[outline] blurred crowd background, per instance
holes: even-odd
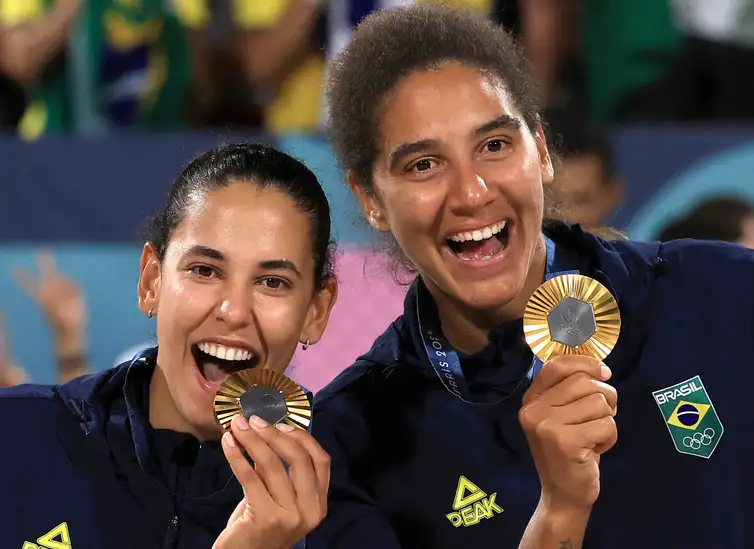
[[[270,142],[309,163],[320,177],[332,202],[341,254],[339,258],[340,298],[324,341],[295,357],[290,374],[307,387],[316,391],[361,353],[401,310],[405,288],[396,284],[371,246],[372,238],[346,191],[327,142],[324,124],[326,110],[321,91],[328,59],[345,46],[355,25],[371,11],[409,4],[411,0],[0,0],[0,149],[0,309],[4,318],[0,332],[0,385],[26,381],[53,382],[114,365],[153,341],[153,324],[136,310],[140,223],[158,208],[180,166],[200,151],[222,141],[242,139]],[[611,225],[635,239],[715,238],[754,248],[754,0],[443,0],[489,17],[518,36],[543,94],[545,131],[559,157],[555,182],[569,198],[568,218],[589,227]]]

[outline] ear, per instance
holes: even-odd
[[[554,178],[554,171],[552,159],[550,155],[544,131],[541,122],[538,122],[536,131],[534,135],[540,161],[540,170],[543,183],[548,184],[552,183]]]
[[[157,252],[152,243],[147,242],[143,248],[140,263],[140,275],[137,288],[138,304],[141,311],[146,315],[151,308],[155,314],[158,309],[158,305],[161,282],[161,266]]]
[[[337,300],[338,290],[338,281],[334,278],[330,278],[325,285],[325,287],[315,294],[309,306],[300,338],[301,343],[305,343],[308,339],[310,344],[314,344],[320,340],[325,330],[328,323],[331,311]]]
[[[367,190],[360,184],[354,172],[349,170],[347,177],[348,185],[358,200],[367,220],[374,229],[381,232],[390,232],[389,224],[386,221],[383,209],[374,193]]]

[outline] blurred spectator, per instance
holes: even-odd
[[[607,135],[583,117],[561,113],[554,114],[548,119],[547,130],[552,147],[556,154],[555,185],[559,196],[564,202],[564,216],[568,221],[581,224],[588,229],[594,229],[604,224],[622,201],[624,192],[624,185],[616,166],[611,143]]]
[[[86,330],[87,332],[87,308],[79,287],[74,281],[64,276],[57,270],[53,256],[48,253],[40,253],[37,257],[38,277],[24,269],[17,269],[14,274],[17,283],[41,309],[52,332],[59,371],[60,383],[88,373]]]
[[[322,13],[320,0],[233,0],[233,19],[237,28],[236,50],[243,70],[250,83],[258,88],[265,108],[264,123],[266,129],[272,133],[314,131],[319,127],[322,110],[322,86],[325,68],[325,59],[315,29]]]
[[[575,0],[581,11],[581,48],[583,53],[590,112],[599,124],[611,124],[617,122],[642,120],[653,117],[662,110],[657,104],[675,101],[674,93],[657,84],[674,64],[682,48],[682,38],[676,26],[667,0]],[[574,4],[573,0],[565,0],[565,4]]]
[[[681,56],[655,87],[653,95],[654,103],[646,105],[652,118],[667,121],[704,120],[723,120],[754,119],[754,79],[742,76],[754,74],[754,0],[667,0],[673,9],[674,19],[685,38]]]
[[[754,206],[738,198],[726,197],[717,197],[701,203],[685,216],[678,220],[673,221],[660,232],[659,240],[664,242],[677,239],[688,238],[704,240],[715,240],[731,242],[754,249]]]
[[[9,387],[24,383],[29,380],[26,371],[13,361],[9,340],[5,331],[2,319],[0,319],[0,388]]]
[[[413,0],[234,0],[234,19],[239,32],[236,44],[236,49],[248,81],[259,89],[265,108],[265,128],[272,133],[305,132],[317,131],[323,127],[324,110],[322,88],[325,75],[326,58],[336,55],[350,39],[351,32],[366,15],[375,10],[411,4]],[[421,2],[445,2],[475,10],[513,26],[518,24],[518,0],[415,0]]]
[[[116,127],[151,129],[172,129],[184,126],[187,92],[190,88],[191,66],[186,34],[170,1],[150,0],[131,2],[116,0],[0,0],[0,71],[26,88],[27,107],[18,129],[24,139],[35,139],[46,134],[64,133],[82,127],[89,130]]]

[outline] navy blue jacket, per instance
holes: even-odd
[[[588,525],[585,547],[604,549],[667,548],[752,549],[754,542],[754,252],[729,244],[680,241],[663,245],[601,240],[574,227],[555,225],[547,232],[560,251],[572,257],[580,272],[603,282],[618,300],[623,324],[618,344],[605,362],[610,366],[618,393],[618,442],[601,459],[602,489]],[[507,322],[492,331],[489,346],[474,356],[461,356],[462,369],[475,397],[496,396],[503,400],[492,406],[466,404],[447,391],[429,364],[418,328],[414,286],[407,295],[404,312],[367,353],[316,396],[313,434],[332,456],[331,500],[327,519],[306,541],[310,549],[365,549],[490,547],[497,549],[516,548],[540,496],[540,483],[518,416],[533,356],[522,337],[522,321]],[[694,424],[688,413],[666,418],[658,402],[675,406],[699,396],[704,388],[724,429],[721,439],[708,459],[688,454],[690,448],[710,447],[714,432],[703,429],[681,431],[678,451],[670,432],[678,421]],[[700,376],[664,396],[662,390]]]
[[[149,384],[154,366],[154,351],[146,357],[97,374],[77,379],[61,386],[24,385],[0,391],[0,497],[3,503],[0,518],[0,548],[31,549],[50,540],[64,545],[45,544],[49,547],[77,549],[209,549],[225,526],[230,515],[243,496],[218,443],[200,443],[190,435],[164,430],[153,430],[148,423]]]

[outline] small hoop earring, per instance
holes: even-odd
[[[154,316],[153,313],[153,308],[149,308],[148,313],[147,311],[147,316],[148,318],[152,318]]]
[[[308,338],[304,344],[302,344],[302,350],[305,351],[307,350],[310,344],[310,340]]]

